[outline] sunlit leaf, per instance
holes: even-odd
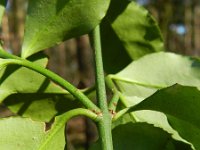
[[[37,122],[29,119],[23,118],[13,117],[9,117],[11,118],[0,119],[0,149],[3,150],[39,150],[37,149],[44,150],[53,150],[57,149],[59,150],[63,150],[65,146],[65,137],[64,133],[65,123],[56,120],[59,120],[59,117],[56,118],[54,123],[49,131],[45,131],[45,123],[41,122]]]
[[[200,61],[197,59],[185,56],[178,55],[171,53],[167,53],[159,52],[161,53],[156,53],[145,56],[138,60],[133,62],[120,72],[114,75],[110,75],[108,76],[115,84],[124,97],[125,96],[127,100],[122,101],[128,106],[134,105],[156,92],[159,88],[160,89],[171,86],[177,83],[188,86],[194,86],[199,87],[200,83]]]
[[[146,98],[150,96],[158,90],[164,88],[171,86],[174,84],[178,83],[182,85],[189,86],[194,86],[199,87],[200,83],[200,63],[198,59],[193,58],[174,54],[170,53],[164,53],[160,52],[162,53],[157,53],[146,56],[132,63],[123,70],[117,74],[108,76],[115,84],[121,93],[121,101],[125,107],[129,107],[135,105],[139,103]],[[167,117],[162,113],[149,110],[145,110],[143,111],[138,111],[131,114],[137,122],[147,122],[153,124],[158,127],[160,127],[172,134],[175,139],[183,140],[184,141],[176,131],[176,130],[172,129],[167,120]]]
[[[193,87],[184,86],[178,85],[174,85],[174,86],[160,90],[154,94],[137,105],[132,107],[129,111],[146,110],[153,110],[165,113],[167,116],[170,123],[173,128],[177,130],[182,137],[193,144],[196,149],[200,149],[200,118],[199,120],[200,112],[200,92],[197,88]]]
[[[101,20],[105,15],[107,9],[109,5],[109,0],[84,0],[80,1],[74,0],[29,0],[28,14],[27,14],[25,30],[25,35],[22,50],[22,57],[25,58],[46,48],[50,47],[63,41],[70,38],[79,36],[88,33],[95,27],[99,24]]]

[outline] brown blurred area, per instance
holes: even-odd
[[[148,9],[149,9],[158,22],[164,37],[166,49],[173,52],[182,54],[196,56],[200,56],[200,18],[200,1],[198,0],[137,0],[137,1],[142,3]]]
[[[168,51],[195,56],[200,56],[200,2],[197,0],[138,0],[138,2],[145,6],[151,12],[158,22],[164,37],[166,48]],[[92,51],[90,47],[89,39],[87,35],[84,35],[78,38],[68,40],[57,46],[45,50],[45,53],[50,57],[49,61],[48,68],[61,76],[76,86],[80,88],[91,87],[94,83],[94,71],[93,66]],[[2,27],[0,31],[0,36],[3,40],[5,49],[15,54],[19,55],[23,38],[25,17],[27,6],[27,0],[9,0],[9,4],[8,6],[2,22]],[[78,149],[88,149],[89,143],[95,139],[97,134],[93,123],[89,120],[83,117],[78,117],[71,120],[68,124],[66,131],[69,138],[69,146],[71,150]],[[2,105],[0,108],[0,118],[11,115],[13,114]]]

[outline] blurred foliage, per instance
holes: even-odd
[[[200,23],[199,19],[200,15],[200,1],[196,0],[137,0],[138,2],[139,3],[149,9],[156,18],[158,22],[163,34],[164,34],[165,44],[168,51],[190,55],[199,56],[200,54],[200,43],[198,42],[200,39],[200,27],[199,29]]]

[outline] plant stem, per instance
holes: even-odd
[[[59,131],[60,131],[60,129],[64,128],[64,127],[66,123],[67,122],[72,118],[76,116],[77,116],[81,115],[86,116],[95,121],[96,122],[97,122],[102,119],[98,116],[98,115],[87,109],[81,108],[76,108],[78,109],[74,109],[67,112],[59,116],[57,116],[56,115],[55,120],[52,126],[52,127],[48,132],[48,136],[46,136],[41,143],[41,145],[39,145],[38,150],[42,150],[47,149],[45,148],[49,146],[48,145]]]
[[[102,57],[101,47],[100,32],[100,28],[101,27],[97,26],[92,33],[92,35],[91,35],[94,52],[95,62],[95,67],[96,71],[95,73],[96,77],[97,95],[97,101],[99,106],[102,111],[102,119],[103,120],[99,121],[98,128],[99,126],[99,132],[102,144],[102,149],[105,150],[113,150],[112,138],[111,129],[111,115],[108,110],[106,92],[105,83],[103,66]]]
[[[109,110],[114,116],[118,102],[119,101],[120,93],[118,90],[110,77],[110,76],[109,74],[106,78],[106,85],[107,85],[110,90],[111,88],[111,90],[113,93],[114,94],[111,100],[110,101],[109,106]]]
[[[111,100],[110,99],[109,107],[109,111],[114,115],[116,110],[117,104],[119,100],[119,94],[116,90],[116,92],[114,92],[114,94]]]
[[[10,59],[6,59],[1,63],[5,63],[2,65],[5,65],[14,64],[23,66],[35,71],[47,77],[65,89],[70,93],[76,98],[82,102],[84,106],[88,108],[98,114],[99,113],[102,111],[93,103],[90,100],[87,96],[78,89],[68,82],[56,74],[51,71],[48,70],[38,65],[34,64],[34,63],[16,56],[9,54],[5,52],[0,51],[0,56],[5,56],[2,58],[12,58]]]
[[[115,122],[116,121],[129,111],[129,108],[124,108],[126,109],[123,109],[116,113],[117,114],[113,117],[112,121]]]

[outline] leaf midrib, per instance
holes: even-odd
[[[160,89],[168,87],[165,85],[158,85],[148,84],[140,82],[139,82],[125,78],[120,78],[114,75],[110,76],[112,78],[110,79],[118,80],[124,82],[138,85],[150,88],[153,88]],[[169,84],[168,86],[170,86]]]
[[[58,132],[59,132],[59,130],[66,124],[62,123],[65,122],[66,118],[67,117],[63,116],[62,117],[58,119],[56,123],[58,122],[58,124],[56,124],[52,127],[53,129],[52,130],[50,129],[48,133],[47,131],[47,135],[43,137],[43,139],[40,146],[39,146],[38,150],[45,150],[46,144],[47,146],[49,142],[53,137],[54,139],[54,135]]]

